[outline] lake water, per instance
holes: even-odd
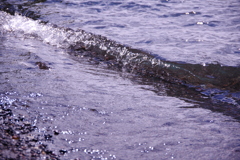
[[[15,116],[23,116],[38,128],[28,136],[41,135],[54,135],[51,141],[42,141],[61,159],[91,159],[95,160],[120,159],[139,159],[143,160],[156,159],[196,159],[207,160],[212,159],[227,160],[236,160],[240,158],[240,50],[240,4],[238,0],[223,1],[217,0],[208,2],[197,0],[192,1],[168,0],[155,1],[151,0],[139,0],[135,1],[125,0],[88,1],[84,0],[20,1],[9,0],[11,7],[6,8],[6,2],[1,1],[0,14],[0,104],[12,110]],[[16,12],[12,15],[8,14],[12,9]]]

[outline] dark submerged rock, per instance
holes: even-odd
[[[49,70],[51,68],[49,67],[44,63],[42,62],[36,62],[35,64],[40,68],[38,69]]]

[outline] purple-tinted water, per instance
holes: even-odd
[[[37,130],[26,136],[54,134],[55,130],[60,134],[53,136],[52,141],[44,141],[53,152],[59,155],[66,151],[60,159],[135,159],[197,159],[201,160],[218,159],[240,159],[240,125],[238,120],[233,118],[231,110],[238,110],[240,105],[230,105],[226,103],[215,103],[211,101],[211,93],[205,92],[206,97],[188,88],[160,81],[149,80],[127,72],[120,72],[109,68],[107,64],[80,56],[76,57],[69,54],[65,47],[66,34],[62,31],[60,27],[80,28],[94,33],[103,35],[118,42],[150,52],[168,60],[205,64],[215,62],[231,66],[239,66],[239,25],[238,21],[239,11],[239,2],[234,0],[226,2],[220,1],[133,1],[121,0],[123,1],[49,1],[30,4],[29,9],[38,11],[42,20],[57,24],[60,28],[54,28],[49,25],[36,23],[35,21],[18,16],[10,16],[5,13],[0,12],[0,31],[1,35],[0,54],[0,102],[7,105],[9,109],[13,110],[14,116],[22,115],[32,124],[37,126]],[[44,63],[51,69],[43,69],[35,64],[39,62]],[[239,98],[239,93],[235,91],[234,96]],[[18,3],[24,3],[28,1],[23,1]],[[228,101],[226,95],[224,100]],[[40,158],[45,159],[44,155]]]

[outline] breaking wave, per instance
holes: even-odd
[[[210,97],[217,94],[218,95],[224,93],[229,90],[233,93],[238,93],[240,90],[240,68],[232,66],[224,66],[218,63],[212,64],[190,64],[163,60],[162,58],[141,50],[135,49],[108,39],[106,37],[87,32],[81,29],[75,30],[68,28],[62,28],[52,24],[38,20],[39,16],[33,12],[29,11],[18,5],[3,4],[5,5],[0,5],[0,17],[1,25],[0,23],[1,32],[12,32],[18,34],[22,34],[26,37],[32,37],[42,41],[45,43],[65,49],[71,54],[77,55],[81,55],[83,51],[91,56],[98,58],[99,61],[104,61],[110,66],[116,67],[121,70],[147,77],[151,77],[171,83],[177,84],[189,87],[201,92],[204,95]],[[230,103],[239,105],[239,96],[235,96],[237,100]]]

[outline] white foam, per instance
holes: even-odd
[[[32,36],[36,37],[40,39],[45,43],[46,43],[59,47],[68,47],[71,39],[68,39],[69,34],[70,33],[63,30],[65,29],[54,28],[53,25],[49,24],[41,24],[40,21],[37,21],[18,15],[13,16],[3,12],[1,12],[0,15],[0,19],[2,23],[2,28],[6,31],[19,33],[19,32],[24,34],[26,36]]]

